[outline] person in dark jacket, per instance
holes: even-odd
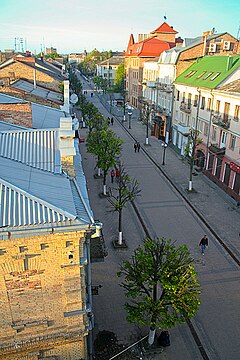
[[[202,255],[204,255],[206,247],[207,245],[208,247],[208,240],[207,235],[203,235],[205,236],[200,240],[199,246],[201,247]]]

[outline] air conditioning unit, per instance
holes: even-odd
[[[230,50],[231,42],[229,41],[224,41],[223,46],[223,50]]]
[[[211,53],[216,52],[216,44],[214,43],[210,43],[209,48],[209,52],[213,52]]]

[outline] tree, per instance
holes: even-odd
[[[202,143],[202,140],[198,137],[199,135],[199,131],[196,129],[191,129],[188,137],[188,141],[186,145],[185,152],[185,157],[187,157],[189,159],[190,163],[190,173],[189,182],[188,191],[192,191],[193,187],[192,188],[193,170],[194,163],[196,159],[196,146]]]
[[[124,87],[124,63],[121,63],[118,67],[116,71],[114,85],[114,91],[117,92],[122,93],[122,91]]]
[[[121,151],[121,147],[123,143],[123,140],[116,136],[114,132],[105,127],[101,129],[96,129],[88,134],[86,143],[87,151],[97,156],[97,167],[103,170],[103,194],[105,195],[107,194],[106,189],[106,179],[109,169],[115,165],[117,161],[117,156],[119,156]]]
[[[171,239],[159,238],[154,239],[146,237],[143,241],[143,245],[138,247],[134,252],[131,260],[122,262],[118,276],[124,276],[124,281],[120,284],[126,290],[126,295],[129,300],[125,305],[127,312],[127,318],[129,322],[136,322],[141,325],[149,325],[150,327],[148,342],[151,346],[154,341],[156,328],[169,328],[184,322],[195,315],[200,304],[198,296],[200,293],[200,287],[193,264],[194,260],[190,255],[186,245],[175,246]]]
[[[109,196],[108,200],[114,209],[114,211],[117,211],[119,216],[118,217],[118,227],[119,235],[118,244],[122,246],[122,212],[123,210],[126,206],[127,202],[132,201],[140,194],[141,190],[139,189],[137,180],[135,179],[132,180],[128,174],[125,171],[124,167],[121,164],[119,168],[120,172],[118,185],[116,189],[117,193],[116,195],[114,194],[113,189],[109,188],[109,192],[110,198]]]

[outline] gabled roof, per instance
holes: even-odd
[[[170,47],[171,47],[169,43],[155,38],[156,37],[150,37],[140,42],[133,44],[127,51],[125,56],[152,57],[156,57],[160,55],[164,50],[170,49]]]
[[[170,33],[175,34],[179,33],[175,30],[165,22],[163,23],[156,29],[152,31],[151,30],[151,34],[158,33]]]
[[[239,97],[240,93],[240,79],[237,80],[232,82],[228,84],[221,86],[219,86],[217,90],[219,91],[226,92],[236,93]]]
[[[196,87],[203,87],[213,89],[217,87],[226,79],[236,70],[240,67],[240,56],[206,56],[201,59],[197,61],[179,76],[176,78],[175,83],[179,83]]]

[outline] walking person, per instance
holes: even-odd
[[[114,178],[116,174],[115,173],[114,169],[112,169],[111,174],[111,182],[113,183],[114,182]]]
[[[134,146],[134,150],[136,154],[137,148],[137,143],[135,141]]]
[[[202,255],[204,255],[206,247],[207,245],[208,247],[208,240],[207,235],[203,235],[205,236],[200,240],[199,246],[201,247]]]
[[[138,141],[137,146],[137,150],[139,153],[140,149],[140,143]]]
[[[116,172],[116,180],[119,181],[120,173],[120,171],[117,167]]]
[[[113,117],[111,117],[111,123],[113,126],[114,121]]]

